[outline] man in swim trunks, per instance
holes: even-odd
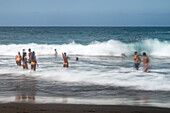
[[[136,70],[138,70],[140,66],[141,60],[141,58],[138,54],[138,52],[133,53],[135,54],[134,57],[135,62],[135,66]]]
[[[21,56],[19,51],[18,54],[16,57],[16,64],[19,66],[21,66]]]
[[[28,62],[31,63],[31,53],[32,55],[31,50],[29,47],[28,52],[28,58],[29,56]]]
[[[35,72],[36,68],[37,62],[34,50],[32,53],[31,60],[31,70],[34,70]]]
[[[22,54],[22,62],[24,59],[25,49],[23,49]]]
[[[65,54],[67,53],[62,53],[63,58],[64,62],[63,63],[63,67],[67,67],[68,69],[69,65],[68,60],[70,58]]]
[[[144,51],[143,56],[143,60],[142,61],[144,65],[144,72],[147,72],[150,66],[150,62],[148,57]]]

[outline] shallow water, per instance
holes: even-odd
[[[170,53],[169,55],[170,47],[170,27],[159,27],[155,28],[151,27],[146,28],[144,27],[107,27],[84,27],[73,27],[75,28],[67,27],[42,27],[0,27],[0,103],[9,102],[26,102],[49,103],[65,103],[88,104],[135,105],[155,106],[166,107],[170,107],[170,72],[169,68],[170,62]],[[39,66],[36,72],[33,72],[29,70],[23,70],[22,67],[16,66],[15,57],[18,51],[22,52],[22,48],[28,50],[30,47],[36,54]],[[151,64],[151,68],[148,73],[143,73],[143,63],[138,71],[134,69],[133,53],[138,50],[139,54],[146,52],[150,58]],[[66,52],[71,58],[69,61],[70,68],[62,68],[63,59],[61,57],[61,52]],[[56,48],[58,52],[58,57],[54,58],[54,49]],[[120,57],[122,52],[128,56],[123,59]],[[74,61],[76,57],[80,57],[78,62]],[[128,39],[136,37],[135,41]]]
[[[169,97],[170,89],[170,79],[168,66],[170,62],[170,60],[166,60],[166,62],[162,59],[168,59],[166,58],[160,58],[152,57],[150,58],[152,66],[148,73],[142,72],[142,65],[138,71],[133,68],[134,65],[132,56],[123,59],[120,57],[110,57],[103,56],[98,57],[84,56],[78,56],[80,60],[78,62],[74,62],[75,56],[71,56],[70,63],[69,61],[70,67],[68,68],[64,68],[63,69],[61,55],[56,58],[52,56],[38,56],[39,67],[38,67],[36,73],[29,70],[22,70],[22,67],[17,67],[13,59],[15,58],[8,56],[1,56],[0,59],[1,64],[0,73],[0,78],[1,82],[0,89],[0,102],[29,101],[34,101],[40,103],[65,103],[88,104],[111,104],[139,105],[169,107],[170,95]]]

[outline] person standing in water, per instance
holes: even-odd
[[[143,60],[142,61],[144,65],[144,72],[147,72],[150,66],[150,61],[148,57],[144,51],[143,56]]]
[[[57,58],[57,53],[58,55],[57,50],[58,49],[54,49],[55,53],[55,58]]]
[[[141,60],[140,55],[139,57],[138,52],[135,52],[134,55],[135,66],[136,70],[138,70],[140,66]]]
[[[25,49],[23,49],[22,54],[22,62],[24,59]]]
[[[21,66],[21,56],[19,51],[18,54],[16,57],[16,64],[19,66]]]
[[[27,56],[25,51],[23,54],[23,69],[28,69],[27,60]]]
[[[32,55],[31,50],[29,47],[28,52],[28,58],[29,56],[28,62],[31,63],[31,53]]]
[[[35,54],[35,52],[33,50],[31,57],[31,70],[34,70],[35,72],[36,68],[37,62]]]
[[[68,60],[70,58],[65,54],[67,53],[62,53],[63,58],[64,62],[63,63],[63,67],[67,67],[68,69],[69,65]]]
[[[78,61],[79,59],[77,56],[76,59],[73,61]]]

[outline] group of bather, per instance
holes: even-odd
[[[28,48],[28,60],[27,57],[27,52],[26,54],[25,49],[23,49],[22,56],[21,55],[19,51],[18,54],[16,57],[16,64],[19,66],[21,66],[21,61],[23,62],[22,67],[23,65],[23,69],[28,69],[28,64],[27,64],[28,62],[31,66],[31,70],[34,70],[35,72],[36,68],[37,64],[38,66],[34,50],[32,53],[30,48],[29,50]],[[139,52],[135,52],[134,55],[135,67],[137,71],[140,67],[141,62],[143,62],[144,66],[144,72],[147,72],[150,67],[150,62],[148,57],[144,51],[143,55],[143,59],[141,59],[141,56],[137,53]],[[69,65],[68,60],[70,58],[65,54],[67,53],[62,53],[63,61],[64,59],[63,66],[63,67],[67,67],[68,69]],[[55,52],[55,57],[57,57],[57,53],[58,54],[56,49],[54,50]],[[126,57],[127,56],[123,53],[122,52],[122,57]],[[77,56],[75,61],[78,61],[78,57]]]
[[[19,51],[18,54],[16,57],[16,64],[19,66],[21,66],[21,61],[23,64],[22,63],[23,69],[28,69],[28,62],[31,66],[31,70],[34,70],[35,72],[36,68],[37,64],[38,66],[36,58],[34,50],[32,53],[30,48],[29,50],[28,48],[28,60],[27,57],[27,52],[26,54],[25,49],[23,49],[22,53],[22,57]]]
[[[28,69],[28,64],[27,64],[28,62],[31,66],[31,70],[34,70],[35,72],[36,68],[37,64],[38,66],[36,58],[34,50],[32,53],[30,48],[29,50],[28,48],[28,60],[27,57],[27,52],[26,54],[25,49],[23,49],[22,56],[21,55],[19,51],[18,54],[16,57],[16,64],[19,66],[21,66],[21,62],[23,62],[22,67],[23,65],[23,69]],[[65,54],[67,53],[62,53],[62,55],[64,62],[63,63],[63,67],[67,67],[68,69],[69,65],[68,60],[69,59],[71,58]],[[57,54],[58,54],[56,49],[54,50],[55,52],[55,56],[57,59]],[[73,61],[78,61],[78,57],[75,57],[77,58]]]
[[[149,58],[148,57],[144,51],[143,54],[143,59],[141,59],[141,56],[137,53],[139,52],[135,52],[134,55],[135,67],[137,71],[140,67],[141,62],[143,62],[144,68],[144,70],[142,71],[147,72],[151,65],[150,64]]]

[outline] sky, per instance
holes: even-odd
[[[170,0],[0,0],[0,26],[170,26]]]

